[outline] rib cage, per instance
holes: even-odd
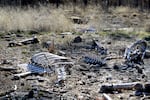
[[[73,64],[71,60],[69,58],[56,55],[51,53],[46,52],[42,52],[37,54],[36,54],[32,56],[31,61],[31,63],[42,67],[47,67],[52,66],[58,64],[58,65],[61,64]]]

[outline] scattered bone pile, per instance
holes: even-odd
[[[147,99],[150,94],[150,82],[147,80],[150,79],[149,72],[144,69],[148,69],[149,59],[145,59],[145,56],[149,57],[148,44],[145,40],[141,40],[137,41],[130,46],[127,44],[129,47],[121,47],[122,40],[115,40],[105,41],[104,42],[102,38],[98,39],[91,39],[85,38],[81,36],[75,36],[67,45],[63,45],[55,40],[54,39],[50,40],[44,42],[45,47],[40,51],[29,56],[29,60],[24,63],[20,63],[14,67],[13,63],[7,59],[3,59],[0,64],[1,77],[6,77],[2,74],[6,74],[11,82],[7,83],[12,87],[6,91],[0,91],[0,99],[14,99],[14,98],[26,100],[30,99],[45,100],[53,99],[80,100],[116,100],[133,98],[133,100],[139,100],[139,98],[143,100]],[[39,41],[34,41],[35,38],[31,38],[25,40],[13,43],[13,46],[9,41],[9,49],[22,48],[23,46],[30,47],[37,45],[42,48],[43,44],[39,44],[40,39],[36,38]],[[68,34],[57,36],[57,38],[65,39]],[[53,49],[53,53],[47,52],[46,48],[47,49]],[[124,54],[118,54],[122,50]],[[122,48],[126,48],[125,50]]]

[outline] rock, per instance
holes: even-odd
[[[69,18],[76,24],[82,24],[83,23],[82,18],[81,18],[77,16],[73,16]]]
[[[31,32],[30,30],[28,34],[33,35],[38,34],[40,33],[34,30],[31,30]]]
[[[144,37],[144,41],[145,40],[149,42],[150,40],[150,36],[146,36],[148,37]]]
[[[91,73],[87,73],[85,74],[89,77],[87,78],[96,78],[96,74],[93,72],[89,72]]]
[[[33,98],[34,96],[34,92],[35,91],[31,90],[28,95],[28,98]]]
[[[78,36],[74,38],[73,43],[78,43],[82,42],[82,38],[79,36]]]
[[[85,85],[85,82],[81,81],[78,81],[77,84],[80,85]]]
[[[79,95],[78,98],[78,100],[83,100],[84,97],[81,95]]]
[[[106,77],[107,82],[108,80],[112,80],[112,77],[110,76],[108,77]]]
[[[109,44],[109,45],[113,43],[110,41],[108,41],[107,44]]]
[[[145,92],[146,92],[150,93],[150,83],[146,83],[144,86],[145,88]]]
[[[47,41],[42,43],[43,48],[49,48],[52,43],[52,41]]]
[[[119,65],[115,64],[113,67],[113,69],[118,70],[120,69]]]
[[[16,34],[16,37],[23,37],[25,35],[21,34]]]

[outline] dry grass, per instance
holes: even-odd
[[[134,8],[119,6],[121,7],[117,7],[115,8],[111,7],[109,10],[113,13],[128,13],[139,12],[138,9],[134,9]]]
[[[6,7],[8,8],[0,8],[0,31],[4,31],[19,30],[25,31],[28,30],[47,31],[68,31],[72,30],[72,25],[71,21],[66,18],[65,16],[65,12],[61,9],[52,9],[48,7],[41,7],[37,9],[30,8],[26,9],[14,8],[10,8]]]
[[[37,9],[29,7],[25,9],[17,8],[6,7],[4,8],[0,8],[0,31],[14,31],[18,30],[25,31],[32,30],[46,32],[44,31],[50,32],[48,31],[55,32],[73,31],[77,28],[82,26],[78,25],[77,25],[72,22],[69,18],[72,16],[79,16],[84,19],[90,19],[89,24],[88,22],[87,26],[99,26],[100,22],[100,16],[99,16],[101,13],[102,12],[101,7],[98,7],[88,6],[85,8],[78,6],[75,7],[71,6],[64,6],[56,9],[55,7],[50,6],[44,7],[42,6],[38,8]]]
[[[75,10],[76,8],[76,12],[79,16],[79,13],[81,17],[88,20],[88,23],[85,25],[86,24],[82,25],[78,25],[77,29],[78,28],[86,28],[93,27],[97,29],[99,31],[103,30],[101,29],[104,28],[103,24],[102,17],[104,13],[104,9],[103,11],[102,8],[99,6],[91,6],[93,5],[89,6],[91,5],[87,6],[87,7],[83,9],[83,8],[76,7]]]
[[[14,31],[18,30],[25,31],[31,30],[49,32],[56,32],[73,31],[79,29],[91,27],[93,27],[97,29],[95,30],[102,31],[105,29],[114,28],[116,27],[112,27],[112,23],[108,20],[111,20],[119,18],[125,23],[123,24],[130,24],[130,23],[126,21],[130,21],[130,19],[135,19],[139,20],[141,19],[139,15],[140,15],[137,9],[132,9],[128,7],[122,7],[110,8],[109,11],[110,12],[109,14],[104,12],[100,6],[97,6],[89,5],[85,8],[78,6],[71,6],[67,5],[69,6],[61,6],[61,7],[56,9],[56,8],[52,6],[48,6],[46,7],[42,6],[38,8],[33,8],[29,7],[25,9],[17,8],[9,8],[11,7],[0,8],[0,31]],[[78,16],[85,20],[89,20],[87,24],[78,25],[80,24],[74,24],[69,18],[72,16]],[[146,25],[144,29],[149,30],[149,25]]]

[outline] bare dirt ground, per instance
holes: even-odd
[[[84,40],[80,43],[71,43],[76,36],[78,36],[77,34],[65,35],[54,34],[52,33],[44,34],[40,33],[36,35],[40,42],[39,44],[32,44],[14,47],[8,47],[9,40],[21,40],[25,38],[32,37],[32,35],[26,35],[25,33],[21,33],[18,37],[17,33],[6,33],[4,39],[1,35],[0,44],[0,59],[1,63],[0,66],[1,68],[6,67],[12,67],[18,69],[16,70],[8,71],[0,70],[0,99],[5,100],[11,100],[9,99],[16,100],[27,100],[32,97],[32,92],[31,90],[35,88],[41,90],[34,94],[33,100],[51,100],[49,99],[55,100],[59,99],[64,100],[101,100],[102,94],[103,93],[99,93],[101,85],[111,83],[109,84],[118,83],[143,82],[141,83],[149,82],[150,78],[150,69],[149,67],[150,63],[150,59],[144,59],[144,65],[137,65],[143,70],[141,74],[138,70],[132,67],[128,69],[124,70],[115,70],[114,67],[116,65],[121,67],[124,61],[125,61],[123,57],[124,51],[127,46],[129,46],[139,39],[136,35],[127,35],[127,37],[118,34],[116,35],[108,34],[110,35],[104,35],[92,33],[84,33],[79,36]],[[71,58],[75,63],[70,69],[71,70],[71,74],[67,76],[63,86],[59,86],[55,84],[56,76],[55,74],[50,75],[44,74],[43,76],[35,75],[25,77],[18,80],[13,80],[13,75],[22,71],[17,66],[17,64],[27,63],[30,62],[30,59],[33,54],[44,51],[47,51],[47,49],[42,47],[42,42],[50,41],[55,40],[55,46],[56,54],[60,50],[66,53],[66,56]],[[135,96],[135,90],[122,90],[121,92],[112,94],[107,94],[114,100],[139,100],[143,97]],[[119,58],[115,59],[107,60],[105,66],[96,66],[84,63],[82,59],[84,55],[100,57],[102,59],[107,57],[114,56],[114,57],[119,56]],[[93,39],[98,39],[103,47],[108,50],[106,55],[101,55],[95,50],[90,50],[82,47],[89,46]],[[106,22],[111,23],[110,25],[116,29],[117,26],[112,25],[112,19],[114,20],[119,18],[112,18]],[[46,80],[41,82],[35,78],[42,77],[46,78]],[[122,21],[118,21],[113,23],[123,26],[121,24]],[[15,92],[10,91],[16,87],[14,86],[18,86]],[[135,21],[138,24],[136,26],[140,27],[139,22]],[[8,60],[5,62],[4,64],[4,60]],[[113,15],[108,15],[111,17]],[[139,14],[135,16],[140,16]],[[128,17],[127,15],[123,17]],[[129,27],[128,25],[124,27]],[[146,19],[149,20],[149,18]],[[145,99],[148,100],[150,99]],[[149,46],[149,42],[148,43]]]

